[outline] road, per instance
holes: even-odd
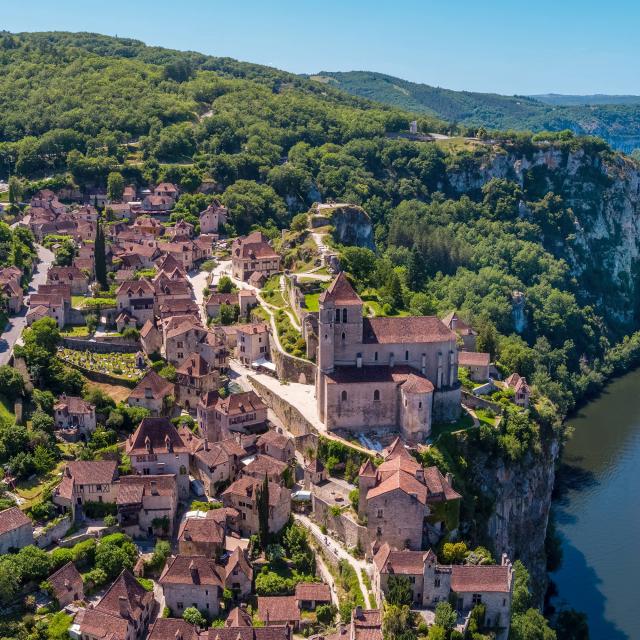
[[[362,579],[362,571],[368,572],[368,564],[363,560],[359,560],[355,558],[343,548],[340,542],[328,535],[323,534],[319,527],[306,516],[301,514],[293,513],[294,519],[311,532],[315,539],[321,546],[326,547],[341,560],[346,560],[354,569],[358,578],[359,585],[365,601],[365,606],[370,608],[375,606],[375,602],[370,602],[368,590]]]
[[[26,320],[27,308],[23,308],[19,314],[10,317],[7,325],[0,336],[0,365],[4,365],[8,363],[14,346],[20,337],[24,328],[26,327]],[[54,259],[54,254],[43,246],[37,245],[38,258],[39,262],[36,266],[32,279],[29,285],[28,294],[29,295],[37,290],[39,285],[46,283],[47,272]]]

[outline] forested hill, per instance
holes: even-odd
[[[427,114],[474,128],[529,130],[535,132],[545,130],[555,131],[569,129],[579,134],[600,136],[616,149],[628,152],[640,147],[640,98],[636,96],[611,96],[611,103],[606,102],[607,96],[593,96],[593,102],[586,104],[590,97],[546,95],[538,98],[525,96],[506,96],[497,94],[450,90],[424,84],[414,83],[383,74],[367,71],[323,72],[311,77],[328,85],[342,89],[352,94],[401,108]]]

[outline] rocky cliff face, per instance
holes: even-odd
[[[520,208],[521,217],[533,216],[526,202],[537,200],[549,192],[561,196],[572,217],[574,231],[565,238],[551,237],[543,238],[546,248],[567,261],[582,290],[585,299],[622,330],[635,329],[640,307],[640,288],[637,283],[640,272],[640,168],[636,162],[623,156],[589,151],[581,148],[573,152],[551,146],[529,154],[490,152],[482,162],[466,163],[451,170],[448,175],[450,186],[458,193],[478,192],[491,178],[501,178],[517,182],[522,187],[525,199]]]

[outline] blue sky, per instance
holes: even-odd
[[[0,27],[14,32],[54,30],[87,31],[139,38],[147,43],[258,62],[299,73],[323,70],[375,70],[415,81],[449,88],[517,94],[553,92],[564,93],[640,93],[640,79],[636,72],[640,58],[640,4],[631,0],[540,0],[523,2],[519,0],[278,0],[111,0],[102,3],[95,0],[0,0]]]

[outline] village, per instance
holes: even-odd
[[[525,412],[533,398],[527,380],[514,370],[504,376],[478,347],[474,321],[453,310],[444,317],[389,313],[371,296],[358,293],[352,279],[340,266],[340,252],[331,236],[337,215],[349,225],[350,205],[343,203],[317,204],[297,218],[297,228],[269,237],[262,229],[229,236],[227,209],[215,196],[194,223],[169,218],[181,196],[178,186],[165,182],[142,189],[129,184],[116,202],[99,192],[84,200],[71,190],[35,192],[17,225],[31,230],[40,252],[39,283],[26,293],[20,268],[0,269],[3,300],[10,318],[24,318],[25,332],[54,326],[60,334],[54,358],[85,376],[94,394],[57,394],[50,412],[57,441],[66,453],[49,487],[52,509],[41,519],[30,518],[16,478],[5,477],[6,491],[17,503],[0,512],[0,552],[19,554],[35,547],[49,554],[51,573],[21,585],[16,601],[32,598],[34,610],[63,611],[75,640],[288,640],[300,636],[331,640],[382,640],[384,603],[409,605],[426,629],[446,623],[461,637],[481,627],[503,640],[508,636],[514,581],[513,559],[472,552],[441,554],[466,548],[458,525],[462,493],[453,476],[420,461],[439,434],[499,424],[505,401]],[[10,363],[33,388],[29,363],[21,351],[23,337],[3,335]],[[367,216],[359,210],[354,245],[369,234]],[[117,442],[97,444],[106,427],[118,434]],[[20,419],[23,404],[16,398],[16,420]],[[121,415],[135,420],[128,431]],[[99,563],[109,551],[113,561]]]

